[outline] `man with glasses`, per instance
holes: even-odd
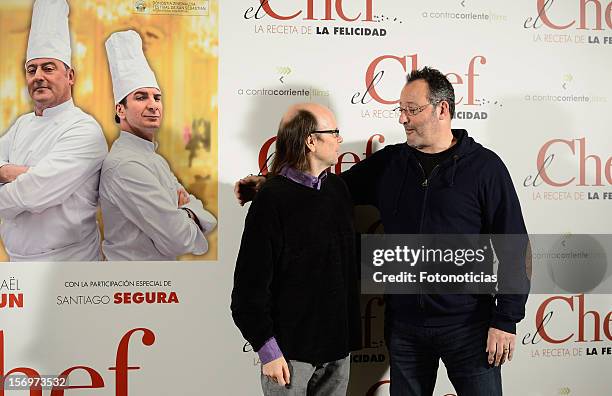
[[[271,176],[259,192],[248,212],[235,271],[231,308],[234,321],[244,336],[258,353],[262,364],[262,388],[265,395],[346,395],[350,363],[349,352],[360,348],[361,338],[357,266],[355,253],[352,203],[346,186],[339,177],[325,170],[337,162],[339,146],[342,141],[335,118],[328,108],[309,102],[291,107],[281,120],[276,141],[276,152],[270,172]]]
[[[454,89],[447,78],[437,70],[427,67],[410,73],[401,92],[399,121],[405,128],[406,143],[387,146],[341,174],[348,187],[355,204],[368,204],[378,207],[386,234],[527,234],[519,202],[509,174],[501,159],[494,153],[474,141],[465,130],[450,128],[455,109]],[[391,365],[391,395],[431,395],[434,389],[440,357],[445,365],[450,379],[459,395],[488,396],[502,394],[500,365],[512,358],[515,346],[516,324],[524,317],[527,294],[472,295],[468,294],[386,295],[385,330]],[[260,181],[254,178],[247,178],[237,182],[236,195],[241,200],[241,186]]]

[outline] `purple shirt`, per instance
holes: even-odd
[[[327,172],[325,171],[321,173],[318,177],[313,176],[290,167],[285,167],[278,173],[281,175],[295,182],[316,190],[320,190],[322,182],[327,176]],[[264,364],[283,356],[282,352],[279,347],[275,338],[271,336],[257,352],[261,363]]]
[[[285,177],[295,182],[314,189],[320,190],[321,184],[323,180],[327,177],[327,172],[325,171],[321,173],[318,177],[313,176],[290,167],[284,167],[279,173],[280,175]]]

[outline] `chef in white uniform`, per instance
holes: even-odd
[[[0,235],[11,261],[100,261],[100,236],[96,218],[100,169],[107,152],[107,145],[99,124],[90,116],[74,105],[71,92],[75,79],[74,71],[71,67],[71,52],[68,22],[68,6],[65,0],[35,0],[28,43],[25,69],[28,90],[34,104],[34,112],[20,116],[0,139]]]
[[[105,44],[111,73],[116,110],[116,119],[121,129],[119,137],[114,143],[103,165],[100,186],[100,197],[105,235],[102,249],[107,260],[175,260],[177,256],[189,253],[200,255],[208,251],[208,244],[205,236],[216,227],[216,218],[204,209],[202,202],[188,193],[175,177],[165,159],[156,153],[155,135],[160,127],[163,114],[162,95],[155,77],[143,53],[141,37],[134,30],[112,33]]]

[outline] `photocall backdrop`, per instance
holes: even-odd
[[[233,196],[233,184],[240,177],[266,169],[266,160],[274,151],[273,139],[282,113],[293,103],[311,101],[327,105],[335,112],[344,140],[336,174],[383,147],[406,140],[395,107],[408,70],[429,65],[445,72],[454,85],[457,103],[454,128],[464,128],[479,142],[496,152],[508,165],[530,234],[558,234],[568,252],[582,249],[572,234],[611,234],[612,160],[610,134],[612,78],[612,2],[607,0],[524,0],[517,2],[475,0],[424,2],[380,0],[218,1],[71,1],[71,24],[76,71],[75,103],[96,117],[111,143],[116,135],[110,81],[102,43],[111,31],[135,28],[145,37],[146,53],[163,86],[166,115],[160,137],[160,152],[187,186],[198,175],[208,207],[218,205],[218,252],[207,261],[106,263],[1,263],[0,368],[6,373],[17,367],[34,369],[43,376],[68,371],[71,384],[97,388],[67,390],[67,394],[134,395],[260,395],[258,358],[232,323],[229,308],[233,270],[247,207],[239,207]],[[612,389],[609,378],[612,367],[612,299],[611,295],[572,294],[560,288],[547,295],[530,295],[526,316],[517,329],[517,349],[514,360],[503,367],[504,393],[510,395],[609,395]],[[23,63],[32,2],[11,0],[0,4],[1,127],[4,131],[18,115],[31,110],[23,76]],[[388,396],[389,364],[382,329],[384,302],[380,296],[362,296],[364,349],[353,354],[350,395]],[[210,123],[210,151],[200,144],[190,167],[185,135],[204,133],[200,119]],[[441,364],[435,396],[455,395]],[[360,230],[379,230],[373,216],[357,217]],[[7,395],[29,395],[28,391],[6,390]],[[601,281],[612,276],[608,267]]]

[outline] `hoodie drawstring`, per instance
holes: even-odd
[[[457,162],[459,158],[460,157],[456,154],[454,155],[453,156],[453,165],[450,178],[450,187],[453,187],[454,185],[454,180],[457,166]]]

